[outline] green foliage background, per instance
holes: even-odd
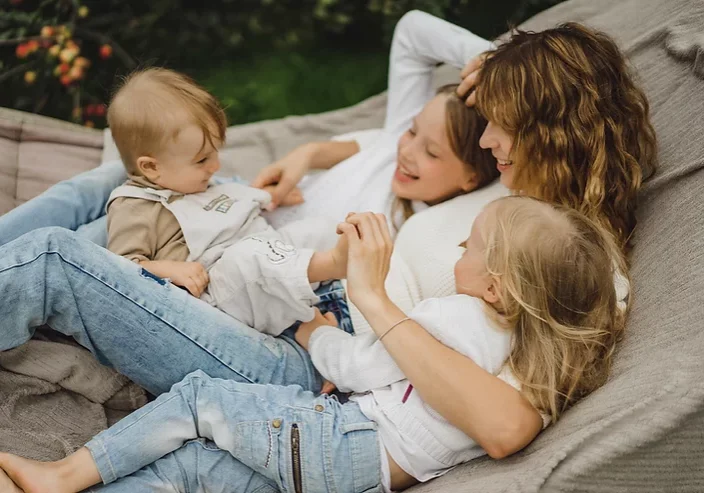
[[[82,122],[88,117],[74,113],[73,108],[107,101],[116,77],[140,65],[167,66],[188,73],[219,97],[226,106],[231,124],[328,110],[353,104],[384,89],[386,85],[388,47],[395,22],[408,10],[419,9],[447,19],[487,38],[493,38],[531,15],[561,0],[207,0],[0,0],[0,105]],[[37,36],[43,26],[65,25],[84,56],[92,62],[84,78],[65,88],[53,73],[58,62],[48,57],[43,47],[25,59],[17,59],[15,41]],[[97,54],[104,43],[114,48],[112,56],[104,60]],[[23,75],[30,69],[37,74],[36,81],[28,85]],[[92,117],[92,122],[100,126],[105,122]]]

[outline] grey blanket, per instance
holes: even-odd
[[[0,353],[0,451],[10,452],[35,459],[48,460],[60,459],[83,445],[93,436],[147,402],[146,394],[142,389],[114,371],[99,364],[88,351],[68,341],[61,341],[57,337],[40,334],[28,343],[16,349]]]

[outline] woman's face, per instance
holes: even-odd
[[[481,148],[490,149],[493,155],[497,160],[497,168],[501,174],[500,181],[507,188],[512,189],[514,170],[513,165],[513,161],[509,158],[510,156],[513,144],[513,136],[499,126],[494,123],[489,121],[487,126],[480,139],[479,143]]]
[[[467,167],[453,152],[446,130],[446,111],[445,107],[447,96],[441,94],[429,101],[421,112],[415,117],[411,128],[402,135],[398,142],[397,167],[392,183],[392,191],[398,197],[411,200],[420,200],[431,205],[470,191],[476,188],[476,174]]]

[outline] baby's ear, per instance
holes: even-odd
[[[137,168],[141,175],[152,181],[159,178],[159,165],[157,160],[151,157],[147,156],[141,156],[136,159]]]

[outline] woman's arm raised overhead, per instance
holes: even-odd
[[[402,17],[395,28],[390,55],[389,66],[388,98],[385,130],[392,133],[399,133],[408,129],[412,120],[434,95],[433,82],[433,71],[438,64],[445,63],[461,69],[473,57],[494,47],[492,43],[460,27],[420,11],[411,11]]]

